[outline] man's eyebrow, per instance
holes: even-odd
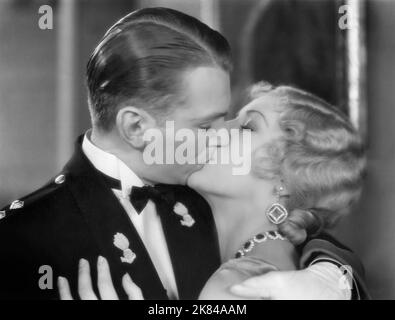
[[[207,116],[203,118],[199,119],[202,122],[206,122],[219,118],[224,117],[229,113],[226,111],[222,112],[217,112],[213,114]]]

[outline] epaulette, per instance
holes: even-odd
[[[0,212],[0,221],[6,217],[14,214],[15,213],[20,212],[30,204],[35,202],[39,200],[52,192],[56,190],[66,182],[66,175],[62,173],[53,178],[49,182],[39,189],[31,193],[20,199],[15,200],[9,205],[3,208]]]

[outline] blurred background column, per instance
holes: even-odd
[[[366,74],[366,0],[346,0],[345,3],[348,7],[348,12],[350,16],[351,27],[346,31],[346,51],[347,71],[348,113],[351,121],[360,132],[365,140],[367,137],[367,115]]]
[[[73,149],[74,131],[75,92],[76,79],[76,52],[75,48],[76,44],[76,26],[78,22],[76,19],[76,0],[59,0],[58,9],[57,42],[57,71],[56,104],[57,116],[56,120],[57,128],[57,165],[60,167],[69,159]]]
[[[199,0],[200,4],[200,20],[207,24],[208,25],[212,28],[216,30],[221,31],[220,20],[221,22],[219,7],[220,1],[216,0]]]

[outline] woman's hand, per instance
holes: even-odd
[[[103,300],[119,300],[119,299],[113,285],[109,265],[107,261],[104,257],[100,256],[99,255],[97,263],[97,283],[100,296],[99,298]],[[99,300],[92,288],[92,284],[90,272],[90,266],[88,261],[80,258],[78,276],[78,292],[81,300]],[[131,300],[142,300],[144,299],[140,288],[135,284],[127,273],[122,277],[122,285],[130,301]],[[73,300],[70,290],[69,284],[67,279],[63,277],[58,277],[58,287],[61,300]]]
[[[240,284],[234,286],[229,290],[236,295],[248,299],[296,300],[349,300],[351,297],[351,287],[343,287],[339,285],[343,279],[347,281],[347,285],[352,285],[352,279],[344,279],[346,277],[337,266],[329,262],[320,262],[302,270],[282,271],[272,271],[263,275],[250,278]]]

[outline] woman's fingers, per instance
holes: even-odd
[[[110,270],[107,260],[100,255],[97,262],[97,284],[101,299],[106,300],[117,300],[118,298],[112,282]],[[84,259],[80,259],[78,273],[78,292],[81,300],[97,300],[97,297],[93,290],[89,262]],[[58,284],[59,292],[61,300],[73,300],[67,279],[63,277],[58,277]],[[130,281],[132,284],[132,293],[133,299],[142,299],[142,295],[140,289],[133,283],[129,277]]]
[[[70,289],[69,284],[67,279],[63,277],[58,277],[58,288],[61,301],[62,300],[73,300]]]
[[[132,280],[129,275],[130,274],[125,274],[122,279],[122,284],[124,289],[128,296],[129,300],[144,300],[143,295],[141,290]]]
[[[92,284],[91,279],[89,262],[85,259],[81,259],[80,258],[78,274],[79,272],[78,279],[78,290],[80,298],[80,299],[85,300],[97,300],[97,298],[92,288]]]
[[[101,299],[106,300],[118,300],[118,297],[113,285],[109,265],[107,261],[104,257],[100,256],[99,255],[97,264],[98,274],[98,288],[100,293]]]

